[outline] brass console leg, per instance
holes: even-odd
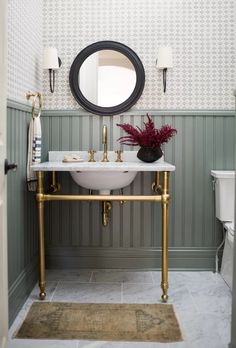
[[[44,201],[43,196],[44,192],[43,187],[43,176],[44,178],[43,172],[37,172],[38,184],[37,191],[37,195],[38,213],[39,235],[39,284],[40,292],[39,296],[41,300],[44,300],[46,296],[45,288],[46,284],[45,279],[45,250],[44,229]]]
[[[163,182],[162,205],[162,280],[161,285],[163,293],[162,296],[162,300],[163,302],[167,302],[168,298],[168,293],[167,295],[168,287],[168,217],[169,195],[169,172],[164,172],[163,175]]]

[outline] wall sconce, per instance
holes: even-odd
[[[167,46],[160,46],[158,53],[158,56],[156,62],[156,67],[159,69],[163,69],[163,86],[164,94],[166,91],[166,84],[167,68],[173,68],[173,64],[172,51],[171,47]]]
[[[58,56],[57,49],[53,47],[48,47],[44,49],[43,60],[43,69],[48,69],[49,71],[49,76],[50,90],[52,94],[54,92],[55,82],[55,70],[59,69],[61,65],[61,61],[59,57]]]

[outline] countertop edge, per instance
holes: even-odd
[[[116,163],[114,166],[110,163],[105,163],[99,167],[95,167],[96,163],[81,162],[77,163],[72,163],[50,162],[45,162],[31,166],[32,171],[48,171],[48,172],[52,171],[65,172],[75,171],[88,172],[86,171],[95,172],[99,171],[104,172],[109,171],[113,172],[128,171],[146,172],[165,171],[175,171],[176,167],[168,162],[162,162],[155,165],[153,164],[148,164],[138,163],[134,165],[130,163]]]

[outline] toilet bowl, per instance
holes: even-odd
[[[225,243],[223,253],[222,263],[220,272],[223,278],[230,288],[232,289],[232,284],[233,264],[234,243],[234,237],[235,231],[234,222],[223,223],[226,235],[225,238]]]
[[[227,284],[232,289],[233,262],[234,233],[235,228],[234,225],[234,220],[235,210],[234,206],[235,196],[235,171],[224,171],[212,170],[211,174],[213,177],[213,186],[215,193],[215,209],[216,217],[220,220],[223,225],[225,233],[225,239],[221,269],[220,273]]]

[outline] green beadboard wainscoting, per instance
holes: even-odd
[[[9,296],[9,319],[11,323],[31,291],[37,279],[37,239],[36,212],[34,198],[32,193],[27,192],[26,178],[27,142],[27,130],[31,115],[30,108],[24,105],[8,100],[7,115],[7,156],[8,160],[17,163],[18,167],[16,172],[9,171],[7,178],[7,206],[8,228],[8,260]]]
[[[221,224],[214,219],[214,198],[210,173],[210,169],[234,169],[234,111],[166,111],[150,110],[149,112],[157,125],[167,123],[177,128],[178,134],[165,148],[165,159],[176,165],[176,172],[171,175],[171,183],[170,188],[172,196],[170,211],[169,252],[169,268],[182,269],[211,270],[214,268],[215,251],[222,238]],[[47,267],[52,268],[80,267],[137,268],[160,268],[161,248],[161,213],[160,204],[136,202],[127,202],[122,206],[118,203],[113,203],[112,215],[109,227],[104,228],[101,223],[101,208],[99,202],[50,202],[46,210],[46,247]],[[43,160],[47,160],[47,151],[52,150],[75,150],[102,149],[101,132],[103,123],[108,126],[108,141],[110,150],[120,148],[116,140],[122,134],[116,123],[128,122],[140,126],[145,119],[145,111],[130,111],[121,116],[101,117],[89,114],[83,110],[77,111],[50,110],[44,111],[42,119],[43,131]],[[133,183],[123,190],[125,194],[151,193],[152,173],[139,173]],[[86,194],[87,190],[78,187],[72,180],[69,173],[64,173],[59,175],[63,193]]]

